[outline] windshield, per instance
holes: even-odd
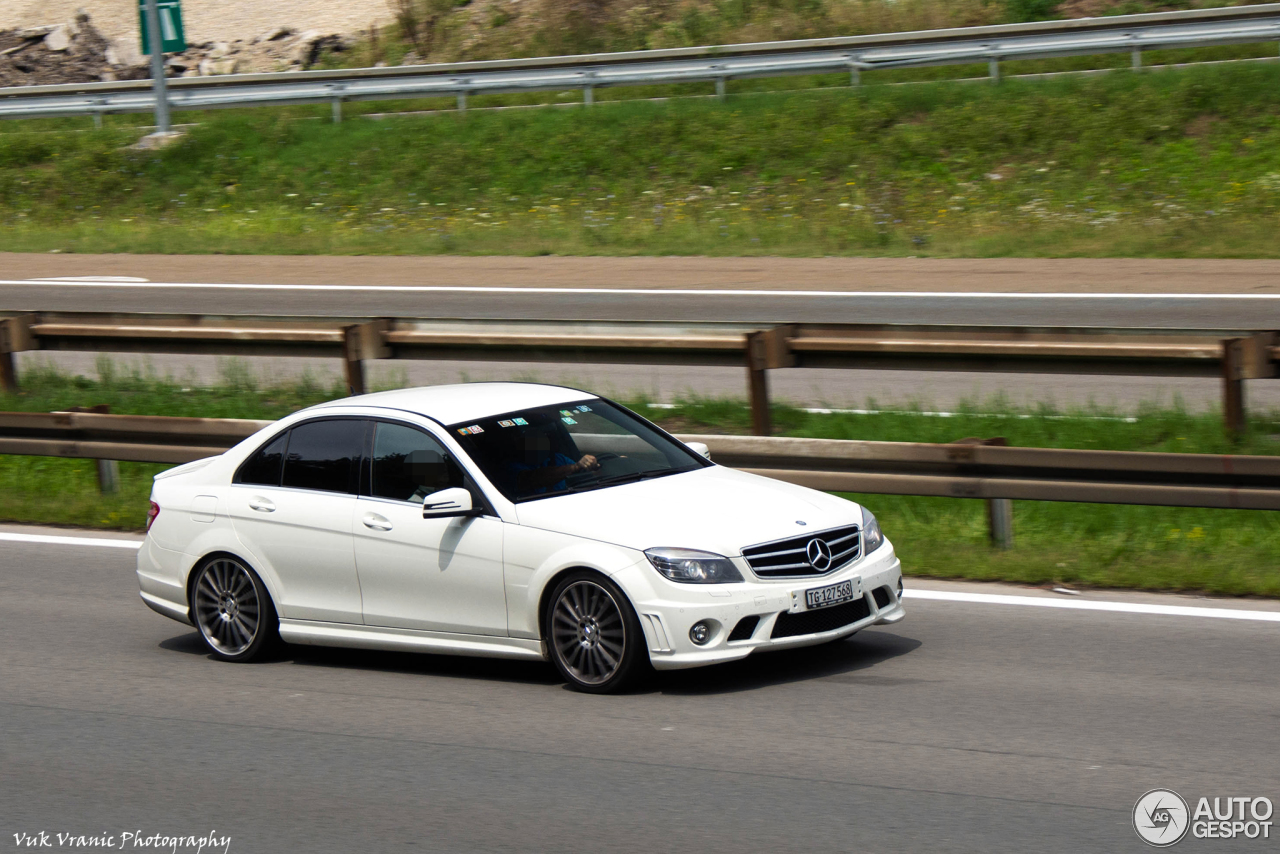
[[[704,458],[666,436],[629,411],[597,398],[581,402],[535,408],[450,426],[451,431],[490,480],[507,498],[516,502],[600,488],[697,469],[710,463]]]

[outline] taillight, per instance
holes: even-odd
[[[147,516],[147,522],[146,529],[149,533],[150,529],[160,512],[160,507],[154,501],[150,501]]]

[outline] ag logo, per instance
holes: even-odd
[[[1132,818],[1135,830],[1145,843],[1158,847],[1167,847],[1179,842],[1186,834],[1190,824],[1190,814],[1186,803],[1175,791],[1163,789],[1155,789],[1144,794],[1135,805]]]

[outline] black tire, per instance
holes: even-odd
[[[544,619],[546,641],[551,661],[571,687],[581,692],[601,694],[618,692],[633,684],[650,669],[647,644],[634,609],[620,588],[601,574],[585,570],[570,574],[559,582],[548,599]]]
[[[271,597],[256,572],[240,559],[227,555],[218,555],[205,560],[196,570],[190,593],[191,616],[208,650],[217,659],[230,662],[247,662],[262,658],[279,646],[278,619]]]

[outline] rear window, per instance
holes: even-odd
[[[288,431],[273,439],[261,448],[242,465],[237,473],[236,482],[245,484],[278,486],[280,482]]]
[[[364,447],[367,421],[352,419],[307,422],[290,430],[281,484],[286,487],[352,494],[357,492],[360,463]]]

